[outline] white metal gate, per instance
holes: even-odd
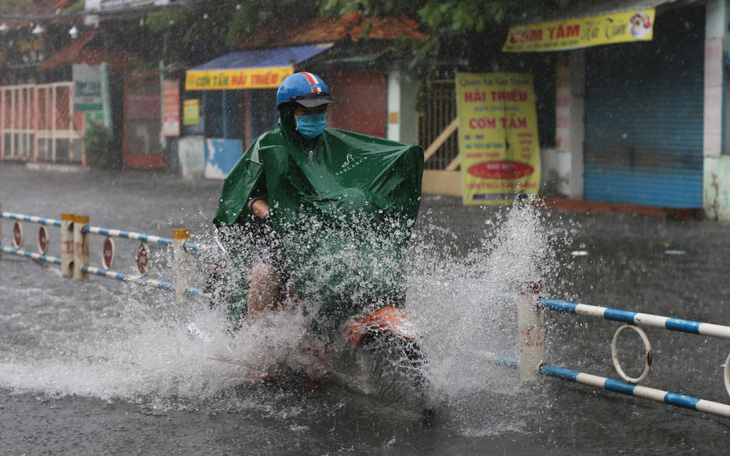
[[[32,84],[0,87],[0,160],[16,160],[37,162],[85,164],[83,137],[85,126],[85,113],[81,111],[76,112],[73,108],[73,82],[60,82],[40,85]]]

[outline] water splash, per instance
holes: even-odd
[[[197,301],[178,306],[170,295],[151,290],[93,279],[83,285],[61,281],[46,268],[41,282],[48,287],[24,291],[22,287],[2,287],[15,300],[3,314],[2,326],[11,330],[0,359],[0,387],[20,392],[41,392],[54,396],[79,395],[146,402],[157,407],[186,407],[218,398],[220,404],[230,399],[231,388],[252,383],[252,374],[272,367],[276,369],[303,370],[310,362],[302,352],[311,339],[307,328],[313,309],[278,314],[263,323],[233,333],[224,308],[209,308],[207,302]],[[553,248],[560,230],[546,227],[540,210],[531,205],[517,206],[496,211],[484,211],[479,241],[466,250],[458,234],[444,227],[448,223],[427,215],[420,220],[405,259],[408,294],[406,309],[422,335],[421,346],[429,362],[425,370],[434,394],[442,404],[443,411],[462,433],[473,434],[509,431],[520,428],[519,419],[509,415],[507,404],[523,391],[513,375],[483,359],[484,352],[516,353],[516,314],[504,296],[514,293],[522,281],[540,279],[549,284],[558,267]],[[207,257],[192,266],[199,271],[208,268],[214,258]],[[203,336],[190,335],[189,326],[192,321]],[[245,407],[266,407],[256,399]],[[348,256],[344,254],[332,256],[341,264]],[[288,404],[285,413],[293,413],[297,405]],[[213,239],[195,239],[212,245]],[[318,270],[326,271],[326,264],[320,264]],[[84,294],[72,288],[83,287]]]
[[[448,414],[466,433],[513,431],[520,421],[511,410],[522,391],[522,385],[513,373],[489,361],[485,356],[487,352],[515,356],[518,344],[516,312],[510,299],[524,282],[540,280],[549,284],[559,268],[554,253],[557,231],[546,227],[543,219],[544,215],[536,206],[516,204],[484,220],[481,241],[466,253],[456,254],[441,240],[451,235],[439,227],[436,234],[427,230],[421,233],[419,247],[414,252],[413,263],[416,267],[410,276],[409,289],[409,311],[423,333],[422,347],[429,361],[428,375]],[[426,241],[429,237],[437,240]]]

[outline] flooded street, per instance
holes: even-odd
[[[527,209],[463,207],[457,198],[426,196],[408,256],[408,309],[422,333],[436,419],[430,428],[423,425],[419,411],[394,401],[356,391],[346,382],[331,379],[315,392],[299,377],[266,384],[246,380],[241,366],[221,358],[252,355],[246,341],[256,340],[257,334],[226,332],[224,314],[199,298],[175,305],[173,294],[97,277],[81,282],[61,277],[57,267],[3,254],[0,260],[0,435],[4,454],[414,454],[504,455],[521,454],[674,454],[725,455],[730,437],[730,420],[547,378],[522,383],[515,371],[486,361],[486,351],[517,356],[516,310],[500,296],[513,292],[522,280],[542,278],[545,297],[730,326],[730,224],[713,221],[676,221],[626,214],[589,214]],[[211,244],[212,220],[222,185],[221,181],[187,180],[159,173],[58,172],[30,170],[21,165],[0,165],[1,210],[58,219],[63,211],[90,215],[91,225],[170,237],[173,228],[190,227],[195,241]],[[654,366],[645,386],[730,404],[722,377],[729,341],[647,328],[654,351]],[[618,380],[611,363],[610,342],[620,324],[573,315],[547,313],[547,363]],[[639,338],[625,333],[622,359],[630,376],[640,373],[643,363]],[[138,242],[118,239],[114,270],[130,273]],[[163,280],[172,253],[154,247],[152,277]],[[190,336],[187,327],[192,320],[212,335],[207,343]],[[36,224],[24,223],[27,250],[35,251]],[[91,238],[91,264],[98,265],[103,237]],[[12,222],[2,219],[2,245],[11,244]],[[201,286],[210,264],[203,260],[193,286]],[[58,229],[50,229],[51,255],[58,255]]]

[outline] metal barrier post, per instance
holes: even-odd
[[[75,215],[73,221],[74,260],[73,261],[73,278],[82,280],[87,278],[87,273],[83,271],[83,267],[89,265],[89,241],[88,234],[83,232],[82,228],[89,223],[89,215]]]
[[[519,347],[519,355],[517,366],[520,376],[524,380],[536,380],[539,374],[539,368],[545,361],[545,328],[543,311],[538,308],[537,304],[542,285],[541,281],[537,282],[523,282],[520,292],[515,296],[514,301],[517,307],[518,315]]]
[[[173,229],[173,250],[174,272],[175,296],[175,302],[180,303],[184,302],[186,294],[186,290],[189,286],[190,282],[190,262],[187,256],[184,245],[188,240],[190,236],[190,229]]]
[[[64,277],[73,277],[74,253],[74,236],[73,227],[74,213],[61,213],[61,272]]]

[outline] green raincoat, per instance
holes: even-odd
[[[405,299],[401,254],[419,212],[424,153],[420,147],[346,131],[328,128],[317,138],[309,141],[294,130],[293,112],[284,110],[277,129],[264,134],[247,150],[226,179],[214,222],[222,233],[229,227],[253,226],[255,218],[245,204],[254,195],[268,199],[271,224],[296,293],[307,300],[317,313],[313,323],[320,333],[332,333],[346,318],[390,304],[400,305]],[[237,240],[223,234],[222,239],[231,246],[229,253],[236,257],[243,249],[232,247]],[[240,280],[240,306],[245,310],[245,297],[248,284]],[[234,265],[243,263],[233,258]]]

